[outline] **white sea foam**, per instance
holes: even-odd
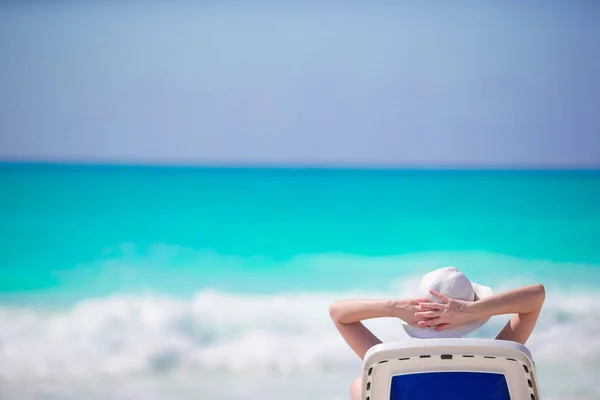
[[[0,387],[9,398],[112,398],[116,399],[205,398],[214,395],[221,399],[246,398],[307,398],[335,399],[346,397],[348,382],[358,373],[360,364],[336,332],[328,317],[328,305],[334,298],[357,295],[353,293],[309,293],[258,295],[245,295],[205,290],[188,300],[154,295],[118,295],[82,301],[66,309],[53,311],[22,307],[0,307]],[[600,317],[597,293],[562,293],[550,287],[546,304],[535,332],[528,343],[537,363],[544,399],[591,399],[600,397],[600,386],[597,381],[600,364],[600,326],[595,323]],[[402,337],[399,320],[368,320],[368,325],[386,341]],[[494,336],[509,317],[494,317],[477,335]],[[373,297],[387,296],[391,293],[371,293]],[[218,392],[224,383],[229,392]]]

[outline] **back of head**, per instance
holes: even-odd
[[[419,286],[423,296],[427,297],[433,302],[441,303],[442,301],[431,294],[430,291],[436,291],[452,299],[468,301],[474,301],[485,298],[493,294],[493,290],[489,287],[472,282],[456,267],[444,267],[429,272],[423,276]],[[441,331],[436,331],[432,328],[422,328],[406,324],[403,324],[404,329],[409,336],[415,338],[452,338],[461,337],[477,329],[487,322],[490,318],[483,318],[457,327]]]
[[[420,289],[422,293],[430,298],[434,302],[441,302],[429,293],[431,290],[436,291],[454,299],[469,301],[475,300],[475,294],[473,286],[470,280],[456,267],[445,267],[431,271],[424,275],[420,283]]]

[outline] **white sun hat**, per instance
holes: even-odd
[[[431,295],[430,290],[436,291],[453,299],[468,301],[480,300],[493,295],[493,290],[489,287],[472,282],[456,267],[444,267],[429,272],[422,277],[419,287],[423,295],[429,298],[431,302],[442,303],[442,301]],[[430,338],[454,338],[461,337],[479,328],[491,318],[487,317],[453,328],[441,331],[435,331],[434,327],[428,328],[421,328],[404,323],[403,328],[410,337],[423,339]]]

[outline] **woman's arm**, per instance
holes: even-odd
[[[537,284],[506,292],[500,293],[496,299],[490,298],[492,300],[486,302],[487,298],[481,301],[479,312],[485,315],[491,313],[491,315],[507,314],[512,313],[511,319],[505,326],[495,339],[509,340],[525,344],[532,332],[538,320],[545,298],[545,289],[543,285]],[[475,306],[474,310],[478,310]]]
[[[431,293],[444,303],[421,303],[420,307],[425,311],[418,312],[414,315],[422,320],[416,324],[421,327],[435,326],[439,331],[455,327],[471,321],[496,315],[514,314],[511,319],[495,339],[515,341],[524,344],[532,333],[540,313],[545,297],[544,285],[536,284],[496,294],[480,300],[472,302],[451,299],[437,292]]]
[[[405,300],[339,300],[332,303],[329,310],[331,317],[340,333],[344,339],[356,354],[362,359],[367,351],[375,345],[381,342],[374,334],[361,323],[361,321],[374,318],[386,317],[399,318],[408,323],[416,323],[418,319],[415,316],[415,312],[419,310],[418,304],[429,300],[426,297],[421,299]]]

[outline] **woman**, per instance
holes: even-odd
[[[338,330],[351,348],[362,360],[369,348],[382,342],[360,322],[364,320],[382,317],[392,317],[402,319],[406,333],[414,338],[460,337],[482,326],[494,315],[513,314],[511,319],[496,337],[496,339],[513,341],[524,344],[531,334],[539,316],[545,297],[545,290],[542,284],[531,285],[496,294],[488,287],[469,281],[463,273],[454,267],[446,267],[429,272],[421,279],[420,288],[424,296],[422,298],[387,300],[342,300],[333,302],[330,307],[330,314]],[[351,385],[351,395],[353,400],[360,400],[362,382],[360,376]]]

